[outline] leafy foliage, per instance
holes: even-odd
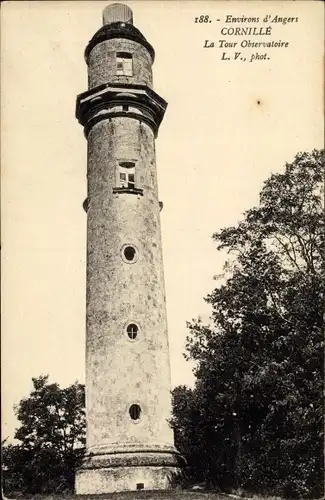
[[[203,325],[200,319],[188,323],[187,357],[196,361],[196,384],[193,391],[181,387],[174,390],[174,415],[173,422],[180,448],[191,461],[195,454],[202,457],[199,468],[192,471],[198,480],[204,479],[210,483],[261,492],[268,492],[294,497],[314,497],[322,495],[323,441],[322,411],[323,403],[323,352],[324,217],[322,204],[324,187],[324,152],[315,150],[311,153],[298,153],[292,164],[286,164],[284,173],[274,174],[265,182],[261,193],[259,206],[248,210],[238,226],[223,229],[213,235],[219,250],[226,250],[229,254],[219,285],[205,298],[212,308],[212,325]],[[180,403],[187,400],[186,417]],[[194,424],[198,414],[200,422]]]
[[[62,390],[58,384],[49,384],[47,375],[32,379],[33,389],[29,397],[21,400],[19,404],[15,409],[17,417],[22,425],[16,430],[15,437],[21,444],[3,446],[4,484],[6,491],[15,489],[30,493],[49,492],[56,491],[60,492],[73,489],[75,471],[84,454],[85,436],[85,393],[83,385],[76,383]]]

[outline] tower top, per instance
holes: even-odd
[[[131,9],[127,5],[120,3],[114,3],[105,7],[103,11],[103,25],[119,22],[127,23],[133,25],[133,13]]]
[[[153,47],[151,45],[137,28],[133,24],[133,12],[127,5],[120,3],[112,3],[104,8],[102,15],[103,25],[95,34],[89,42],[85,51],[85,58],[88,65],[90,53],[95,46],[105,41],[118,38],[131,40],[137,42],[147,49],[151,56],[153,62],[154,62],[155,54]]]

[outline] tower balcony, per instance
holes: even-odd
[[[76,117],[82,126],[83,124],[86,138],[94,125],[102,120],[108,119],[119,116],[124,116],[136,119],[149,125],[153,131],[156,138],[157,136],[159,127],[167,107],[167,102],[149,87],[145,85],[122,83],[117,85],[108,83],[89,90],[77,96],[76,111]]]

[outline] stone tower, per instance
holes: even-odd
[[[88,70],[88,90],[77,97],[76,116],[83,126],[88,143],[88,196],[84,204],[87,215],[86,381],[87,455],[76,476],[76,492],[80,494],[102,493],[125,490],[169,488],[171,475],[179,469],[180,457],[173,444],[173,435],[168,423],[170,415],[170,370],[160,224],[160,206],[158,195],[155,150],[155,141],[167,104],[152,88],[152,66],[155,54],[153,48],[133,23],[132,11],[124,4],[112,4],[104,9],[102,26],[88,43],[85,53]]]

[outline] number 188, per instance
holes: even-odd
[[[195,23],[208,23],[209,21],[209,15],[200,15],[199,17],[195,17],[194,20]]]

